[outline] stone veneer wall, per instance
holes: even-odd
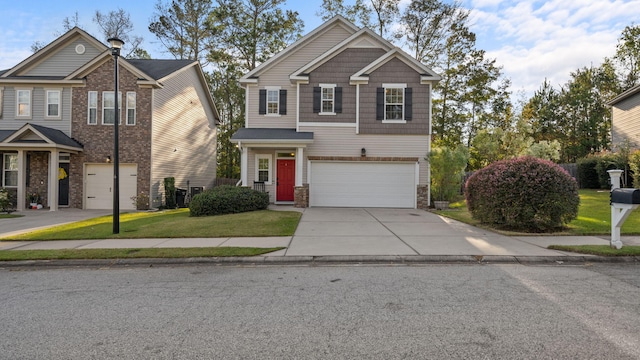
[[[302,208],[306,208],[309,207],[309,184],[303,184],[303,186],[298,186],[294,188],[294,207]]]
[[[84,187],[83,174],[85,163],[104,163],[107,156],[113,157],[114,140],[113,125],[102,125],[102,92],[114,90],[114,59],[109,59],[86,77],[86,87],[73,89],[72,100],[72,137],[84,145],[84,151],[78,154],[71,154],[69,177],[70,197],[70,207],[82,208]],[[122,100],[120,112],[121,122],[119,129],[119,159],[121,164],[128,163],[134,163],[138,164],[137,185],[137,193],[150,193],[151,129],[151,113],[152,89],[147,87],[141,87],[137,85],[138,78],[120,65],[119,70],[119,91],[122,95]],[[128,91],[136,91],[136,125],[126,125],[126,95]],[[93,125],[87,124],[88,112],[88,91],[98,91],[98,105],[97,124]]]
[[[417,208],[425,210],[429,209],[430,204],[429,203],[429,187],[426,185],[418,185],[417,188]]]

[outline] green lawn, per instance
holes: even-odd
[[[577,218],[569,224],[565,230],[554,234],[559,235],[607,235],[611,233],[611,209],[609,203],[609,191],[605,190],[597,190],[583,189],[579,191],[581,200]],[[452,209],[443,211],[438,211],[437,213],[475,226],[486,227],[473,218],[467,209],[464,200],[451,204]],[[640,211],[634,211],[625,222],[621,230],[622,234],[627,235],[640,235]]]
[[[130,213],[122,214],[120,218],[120,234],[112,235],[112,216],[100,217],[0,239],[3,240],[63,240],[86,239],[127,238],[154,238],[221,237],[254,237],[277,236],[290,236],[294,233],[302,213],[291,211],[275,211],[267,210],[225,215],[200,217],[189,217],[189,209],[179,209],[166,211]]]

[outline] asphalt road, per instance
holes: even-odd
[[[587,266],[457,265],[392,266],[279,267],[199,266],[136,268],[0,270],[0,359],[476,359],[640,359],[640,265],[597,265]]]

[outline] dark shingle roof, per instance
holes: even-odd
[[[126,61],[150,76],[155,80],[159,80],[176,71],[193,63],[195,60],[160,60],[138,59],[127,59]]]
[[[0,142],[4,140],[10,136],[10,135],[14,133],[14,131],[12,130],[0,130]]]
[[[236,141],[249,140],[296,140],[300,141],[309,140],[313,140],[314,132],[298,132],[294,129],[270,128],[240,128],[232,135],[231,139]]]
[[[82,148],[82,145],[59,130],[33,124],[31,124],[32,127],[41,133],[49,139],[57,144],[62,145],[75,147]]]

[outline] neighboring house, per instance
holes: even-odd
[[[360,29],[338,15],[322,25],[241,78],[240,82],[246,91],[246,125],[231,137],[241,150],[241,185],[265,189],[274,203],[293,203],[297,206],[426,208],[429,204],[429,170],[425,158],[430,149],[432,87],[441,79],[437,74],[369,29]]]
[[[114,60],[108,47],[79,28],[74,28],[8,71],[0,71],[0,142],[1,186],[16,193],[18,210],[25,208],[29,194],[38,193],[41,204],[53,211],[62,206],[87,209],[112,209],[114,130]],[[178,188],[211,186],[216,174],[216,129],[218,114],[199,63],[186,60],[128,60],[119,58],[119,93],[120,125],[119,129],[120,193],[120,209],[135,209],[131,198],[143,193],[150,197],[152,208],[162,205],[163,178],[174,177]]]
[[[612,146],[618,146],[624,145],[627,141],[632,148],[640,148],[640,85],[637,85],[622,93],[608,102],[612,107]]]

